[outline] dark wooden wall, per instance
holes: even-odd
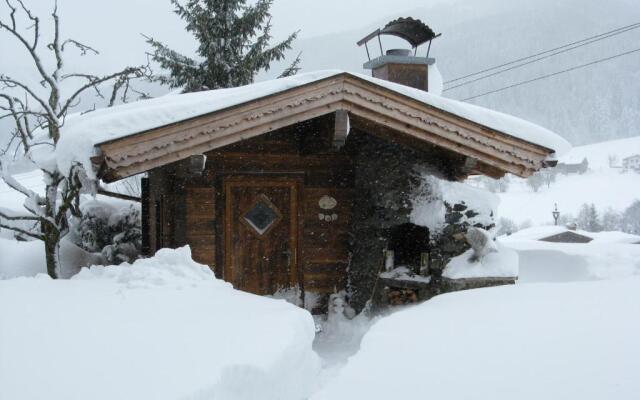
[[[191,246],[194,259],[213,268],[217,276],[222,277],[224,268],[224,193],[222,184],[225,177],[247,175],[296,177],[302,181],[299,215],[299,266],[302,270],[304,290],[326,295],[346,288],[354,175],[352,159],[347,149],[338,149],[333,146],[333,116],[319,118],[230,146],[207,154],[206,167],[201,175],[190,172],[188,162],[172,164],[149,173],[147,197],[143,200],[147,221],[149,253],[153,254],[159,247],[179,247],[187,244]],[[323,212],[317,201],[324,195],[333,196],[339,203],[330,213],[339,215],[336,221],[320,221],[319,214]]]

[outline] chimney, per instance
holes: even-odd
[[[423,90],[429,91],[429,65],[435,64],[435,58],[428,58],[432,40],[440,36],[435,34],[429,27],[419,20],[411,18],[400,18],[389,23],[382,29],[378,29],[358,42],[359,46],[365,45],[369,61],[365,63],[363,67],[372,71],[372,76],[381,79]],[[384,52],[380,35],[389,35],[399,37],[405,40],[411,45],[413,49],[392,49]],[[377,58],[371,59],[368,42],[377,37],[381,55]],[[417,56],[418,47],[428,42],[428,46],[426,58]]]

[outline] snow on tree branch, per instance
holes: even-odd
[[[100,54],[96,49],[75,39],[61,37],[61,22],[56,1],[50,14],[53,31],[49,44],[42,46],[41,29],[41,19],[29,10],[21,0],[5,0],[9,10],[8,16],[0,17],[0,34],[8,34],[18,46],[29,54],[32,66],[39,73],[40,87],[19,80],[4,74],[0,74],[0,119],[11,119],[14,125],[8,145],[0,154],[1,179],[12,189],[26,197],[23,204],[26,214],[4,209],[0,209],[0,227],[44,242],[48,274],[55,278],[58,274],[58,252],[60,241],[69,231],[69,217],[80,216],[80,194],[84,192],[95,193],[96,182],[88,177],[94,175],[93,171],[87,172],[80,163],[72,162],[61,168],[57,158],[56,148],[63,132],[64,121],[86,91],[95,91],[97,96],[107,99],[110,107],[119,100],[125,103],[132,92],[146,98],[144,93],[131,86],[132,81],[150,80],[152,75],[149,65],[128,66],[117,72],[101,75],[83,72],[65,72],[65,49],[78,49],[81,56]],[[25,159],[33,163],[43,172],[45,183],[44,193],[37,193],[20,184],[10,173],[10,165],[17,159]],[[111,85],[110,93],[106,96],[102,94],[103,85]],[[64,97],[60,86],[64,84],[70,95]],[[13,145],[14,157],[9,156]],[[31,223],[31,227],[24,226],[26,222]],[[54,65],[49,70],[45,65]]]

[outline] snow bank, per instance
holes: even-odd
[[[577,281],[603,279],[616,279],[640,276],[640,244],[630,244],[626,234],[613,232],[593,234],[588,233],[596,238],[590,243],[554,243],[539,241],[535,239],[527,238],[527,230],[520,236],[514,235],[507,237],[502,237],[498,240],[505,246],[515,250],[519,253],[520,263],[519,283],[540,282]]]
[[[61,171],[67,171],[74,162],[81,162],[91,174],[90,156],[96,155],[94,145],[220,110],[344,73],[353,75],[424,103],[527,141],[555,150],[557,154],[562,154],[570,148],[568,142],[554,133],[536,125],[518,118],[480,107],[449,99],[420,90],[359,74],[336,70],[325,70],[257,83],[242,87],[168,96],[126,104],[81,115],[71,115],[65,121],[60,141],[57,146],[55,158]],[[47,155],[40,155],[39,158],[46,159]],[[433,85],[437,84],[435,75]]]
[[[640,279],[610,281],[564,284],[521,285],[466,291],[439,296],[423,304],[379,320],[363,338],[359,352],[351,358],[338,376],[311,399],[315,400],[334,399],[397,399],[405,398],[521,400],[556,399],[598,400],[603,399],[636,399],[640,390],[637,372],[640,368],[640,321],[633,317],[640,308]]]
[[[33,277],[39,274],[46,273],[46,263],[44,245],[43,241],[36,241],[20,242],[13,239],[7,239],[0,237],[0,279],[8,279],[20,277]],[[104,262],[102,258],[99,254],[88,253],[65,238],[61,242],[60,253],[60,257],[62,268],[59,275],[63,278],[68,278],[76,274],[83,267]]]
[[[593,239],[593,242],[600,243],[629,243],[631,244],[640,242],[640,236],[617,231],[605,232],[590,232],[578,229],[574,230],[570,230],[563,226],[548,225],[546,226],[539,226],[521,230],[503,238],[503,242],[514,242],[526,240],[539,240],[551,236],[567,232],[573,232]]]
[[[0,398],[7,399],[254,399],[301,399],[307,397],[320,363],[311,349],[314,333],[313,319],[308,313],[281,300],[268,299],[234,290],[230,285],[215,279],[209,268],[192,262],[188,247],[177,250],[162,250],[154,258],[116,267],[96,267],[84,271],[72,280],[53,281],[43,276],[0,281]]]
[[[418,188],[412,204],[412,211],[410,215],[410,221],[414,224],[427,227],[433,232],[439,231],[445,224],[446,207],[445,202],[452,206],[456,204],[463,203],[470,209],[478,213],[478,215],[467,219],[470,225],[479,224],[486,226],[493,224],[493,218],[500,201],[497,196],[483,189],[477,188],[464,183],[447,181],[435,177],[425,172],[422,176],[422,187]]]
[[[519,260],[517,252],[504,246],[497,245],[497,251],[486,254],[479,260],[473,262],[473,257],[474,251],[471,249],[460,255],[451,259],[443,272],[444,277],[452,279],[479,278],[506,278],[517,277],[519,273]]]

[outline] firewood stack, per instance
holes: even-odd
[[[390,305],[395,306],[413,304],[418,302],[418,297],[416,291],[412,289],[398,288],[387,288],[387,298]]]

